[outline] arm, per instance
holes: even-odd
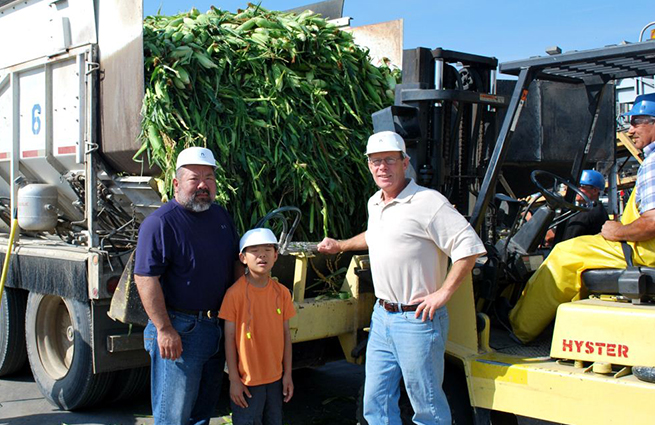
[[[289,325],[289,320],[284,320],[284,344],[283,367],[283,379],[282,377],[284,402],[288,402],[292,398],[294,391],[294,387],[292,379],[292,346]]]
[[[243,408],[247,408],[248,404],[244,396],[244,393],[249,399],[251,396],[248,389],[241,380],[238,368],[238,356],[236,346],[236,341],[235,337],[236,331],[236,326],[235,322],[225,320],[225,340],[226,360],[228,368],[230,387],[230,398],[236,405]]]
[[[319,252],[333,254],[346,251],[363,250],[368,248],[365,237],[365,231],[356,236],[346,240],[337,240],[329,238],[325,238],[317,246]]]
[[[442,286],[435,292],[427,296],[417,298],[411,301],[412,304],[420,303],[414,317],[419,318],[422,314],[422,320],[433,319],[435,311],[444,305],[451,297],[461,284],[463,280],[472,270],[479,255],[478,254],[462,258],[454,262],[444,281]]]
[[[627,241],[636,242],[649,240],[655,238],[655,210],[649,210],[644,213],[638,218],[630,224],[624,225],[618,222],[608,221],[602,226],[601,235],[606,239],[612,241]]]
[[[179,334],[172,326],[166,308],[163,293],[158,277],[134,275],[138,292],[145,310],[148,316],[157,330],[157,342],[159,347],[161,358],[166,359],[175,360],[181,356],[183,348]]]

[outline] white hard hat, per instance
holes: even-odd
[[[390,151],[398,151],[403,152],[404,156],[409,157],[406,153],[405,143],[402,137],[396,133],[391,131],[381,131],[370,136],[367,143],[366,156],[374,153]]]
[[[256,228],[248,231],[241,237],[240,242],[240,253],[242,253],[245,248],[250,246],[263,245],[269,245],[267,244],[277,245],[278,243],[277,238],[271,230],[267,228]]]
[[[190,165],[207,165],[216,168],[216,162],[214,157],[212,151],[206,148],[198,147],[190,147],[185,149],[178,155],[176,165],[176,170],[183,166]]]

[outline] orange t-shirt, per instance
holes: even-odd
[[[282,377],[283,369],[284,339],[284,323],[296,314],[291,298],[290,290],[271,278],[265,288],[258,288],[248,283],[244,275],[228,289],[220,310],[219,317],[237,324],[235,333],[239,372],[243,383],[250,386],[261,385],[277,381]]]

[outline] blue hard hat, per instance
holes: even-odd
[[[655,93],[651,93],[637,96],[631,110],[622,116],[631,116],[640,115],[655,116]]]
[[[580,185],[591,186],[598,188],[599,190],[603,190],[605,187],[605,180],[603,176],[600,172],[593,170],[583,170],[580,181]]]

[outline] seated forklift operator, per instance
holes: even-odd
[[[592,201],[593,207],[588,211],[583,211],[577,213],[558,226],[564,226],[561,242],[580,236],[587,235],[594,235],[600,233],[603,225],[609,218],[606,209],[599,200],[599,196],[605,187],[605,180],[602,174],[594,170],[583,170],[580,180],[580,190]],[[551,247],[554,245],[555,233],[553,228],[547,232],[545,239],[545,245]],[[579,194],[576,197],[576,202],[581,203],[585,201]]]
[[[632,109],[624,115],[630,117],[629,135],[633,138],[636,146],[643,151],[645,159],[639,169],[635,186],[620,222],[606,221],[602,227],[600,235],[581,236],[557,244],[549,256],[529,280],[518,303],[510,313],[510,321],[514,334],[523,342],[529,342],[540,334],[554,318],[559,305],[580,298],[581,286],[581,273],[588,269],[615,268],[626,268],[626,261],[622,250],[621,241],[628,241],[633,251],[633,264],[642,266],[655,267],[655,153],[655,94],[637,96]]]

